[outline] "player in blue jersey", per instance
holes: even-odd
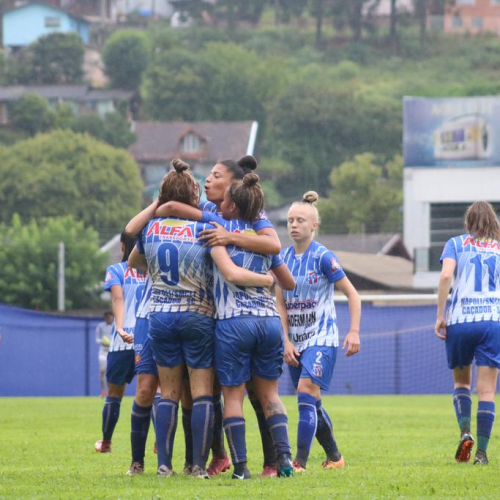
[[[465,221],[466,234],[452,238],[447,242],[441,256],[442,270],[439,281],[437,319],[434,331],[438,337],[445,340],[448,365],[453,371],[454,385],[453,400],[461,436],[455,457],[458,462],[469,462],[474,441],[471,431],[471,397],[472,361],[475,360],[477,368],[477,381],[476,388],[479,402],[477,413],[477,449],[473,464],[488,464],[487,449],[495,417],[495,393],[500,365],[500,228],[495,212],[489,203],[480,201],[471,205],[466,212]],[[447,298],[455,274],[455,278],[450,304],[445,318]]]
[[[96,452],[104,453],[111,452],[111,441],[114,430],[119,418],[120,408],[126,384],[131,382],[134,376],[134,353],[133,346],[137,304],[142,294],[146,277],[144,272],[129,268],[126,262],[130,253],[134,246],[134,240],[122,232],[121,241],[123,255],[122,262],[107,267],[104,289],[111,292],[114,321],[107,363],[106,375],[108,387],[108,391],[102,415],[102,426],[103,438],[95,443]]]
[[[310,191],[304,195],[303,200],[292,205],[288,213],[287,226],[293,245],[283,250],[281,256],[297,282],[293,291],[284,291],[279,299],[284,298],[282,305],[285,333],[285,360],[289,366],[291,378],[298,395],[299,420],[297,438],[297,452],[294,462],[295,472],[305,471],[311,446],[315,436],[325,450],[326,456],[323,467],[327,469],[344,468],[344,459],[338,449],[334,438],[332,422],[321,402],[321,390],[328,390],[334,370],[339,340],[334,300],[334,287],[338,288],[348,299],[350,318],[350,329],[343,343],[343,349],[347,348],[346,356],[355,355],[360,349],[359,331],[361,308],[360,298],[353,286],[345,275],[335,254],[313,239],[320,223],[319,214],[314,204],[319,196],[314,192]]]
[[[158,405],[156,415],[156,427],[158,450],[158,475],[167,477],[172,475],[172,454],[184,363],[188,368],[193,404],[192,418],[193,450],[192,477],[208,477],[205,467],[213,431],[213,406],[212,402],[214,331],[212,288],[212,266],[208,251],[199,240],[200,232],[209,226],[190,220],[171,217],[167,219],[152,219],[143,230],[139,242],[140,251],[144,254],[153,283],[150,306],[150,321],[149,334],[154,357],[158,367],[162,397]],[[186,164],[178,159],[173,161],[174,170],[164,178],[159,199],[161,203],[172,200],[198,207],[197,185]],[[238,284],[251,284],[255,286],[270,286],[273,280],[270,276],[253,273],[234,265],[223,247],[212,250],[212,257],[224,271],[226,279]]]

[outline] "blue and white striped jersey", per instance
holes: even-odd
[[[485,321],[500,321],[500,242],[490,239],[476,239],[471,235],[466,234],[449,239],[446,244],[440,259],[440,263],[445,258],[453,258],[457,263],[455,280],[450,305],[447,312],[447,325],[458,323]]]
[[[244,315],[261,316],[278,316],[275,298],[268,288],[254,287],[243,287],[227,283],[215,264],[214,264],[214,296],[217,319],[226,319]],[[257,273],[265,274],[271,269],[283,264],[282,260],[277,256],[264,255],[245,250],[239,247],[228,245],[226,249],[233,262],[239,266]],[[258,230],[273,226],[269,221],[261,219],[252,223],[238,219],[226,220],[213,213],[203,212],[203,222],[217,222],[223,226],[229,231],[255,235]]]
[[[153,284],[151,277],[148,274],[147,277],[143,293],[137,308],[137,318],[148,318],[150,309],[150,302]]]
[[[146,273],[128,267],[126,262],[122,262],[107,267],[104,289],[109,292],[112,286],[116,285],[122,287],[124,300],[124,313],[123,328],[127,333],[134,334],[137,310],[144,288],[146,280]],[[109,350],[111,352],[129,350],[133,350],[133,343],[129,344],[125,343],[117,332],[115,321],[113,325]]]
[[[299,352],[311,346],[339,346],[339,341],[334,296],[334,283],[346,276],[335,254],[319,243],[313,240],[307,250],[301,256],[296,256],[293,245],[281,251],[281,256],[296,281],[296,288],[292,291],[283,291],[287,309],[289,325],[289,337]]]
[[[199,222],[173,217],[152,219],[145,227],[139,237],[138,242],[139,252],[145,255],[148,265],[148,270],[153,282],[149,312],[181,312],[190,311],[212,316],[214,312],[212,292],[213,283],[212,264],[208,249],[198,239],[202,230],[214,227]]]

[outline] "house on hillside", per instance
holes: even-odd
[[[443,22],[443,30],[447,33],[464,33],[477,34],[486,32],[490,32],[500,34],[500,0],[457,0],[452,4],[448,5],[445,11]]]
[[[51,109],[55,109],[59,104],[68,104],[76,116],[95,113],[102,117],[106,114],[112,112],[117,111],[120,103],[124,101],[130,103],[133,93],[129,91],[119,90],[102,90],[92,89],[84,85],[54,85],[22,86],[14,86],[0,87],[0,125],[9,125],[9,104],[18,100],[21,96],[32,94],[37,95],[47,100],[48,104]]]
[[[181,158],[192,166],[194,173],[202,183],[216,162],[222,159],[237,159],[246,154],[253,154],[257,137],[258,125],[257,121],[227,122],[184,122],[180,121],[166,122],[134,122],[133,127],[137,139],[130,151],[139,165],[145,185],[151,187],[151,196],[157,192],[158,186],[163,177],[169,170],[172,159]]]
[[[55,33],[77,33],[85,44],[89,44],[90,34],[90,23],[85,19],[73,15],[60,8],[41,1],[23,4],[3,12],[2,25],[3,46],[15,50],[30,45],[44,35]]]

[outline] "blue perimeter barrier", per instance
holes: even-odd
[[[343,351],[339,350],[329,394],[426,394],[449,393],[452,389],[452,377],[446,363],[444,343],[435,337],[433,332],[436,310],[436,306],[378,306],[363,303],[361,330],[361,353],[346,359]],[[98,376],[98,346],[95,340],[95,328],[101,317],[77,317],[46,314],[8,306],[0,305],[0,396],[71,396],[98,395],[100,391]],[[337,304],[337,311],[341,345],[348,330],[349,322],[347,304]],[[285,395],[294,393],[286,365],[280,381],[280,392]],[[128,395],[135,393],[135,383],[127,388]]]

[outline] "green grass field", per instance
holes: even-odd
[[[489,446],[490,466],[482,467],[454,463],[454,455],[458,434],[450,396],[383,396],[351,397],[325,397],[324,403],[333,418],[338,444],[346,460],[346,469],[322,471],[323,454],[318,444],[313,445],[307,473],[290,479],[257,479],[261,469],[261,450],[256,421],[250,406],[246,406],[249,466],[254,478],[246,482],[232,481],[228,473],[208,481],[181,476],[161,479],[156,477],[156,457],[152,452],[154,437],[148,441],[145,476],[125,477],[130,461],[129,439],[131,398],[126,398],[122,404],[121,418],[115,432],[112,454],[98,455],[93,450],[94,442],[100,438],[100,417],[103,401],[97,398],[0,398],[0,499],[163,499],[288,498],[292,499],[437,497],[464,498],[500,498],[498,428]],[[295,442],[297,415],[295,398],[287,397],[285,401],[289,414],[292,446]],[[177,433],[174,468],[181,473],[183,462],[183,434],[180,422]]]

